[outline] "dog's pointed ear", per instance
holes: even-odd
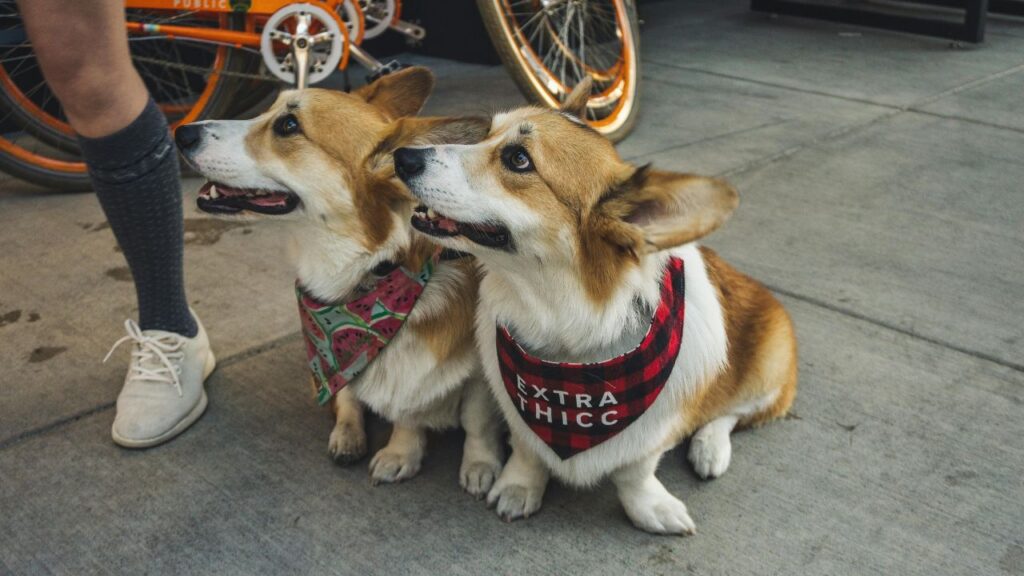
[[[592,78],[588,75],[581,80],[561,104],[560,110],[573,116],[580,119],[585,119],[587,102],[590,97],[593,83]]]
[[[724,180],[694,175],[659,171],[644,166],[639,168],[623,182],[606,191],[594,209],[602,221],[601,230],[606,240],[635,255],[651,253],[682,245],[707,235],[725,222],[738,205],[738,192]]]
[[[358,89],[354,93],[384,112],[387,117],[392,120],[407,116],[413,116],[419,112],[427,100],[432,91],[434,84],[434,77],[428,68],[416,66],[386,75],[369,84]]]

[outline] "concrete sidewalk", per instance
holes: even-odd
[[[166,446],[146,451],[120,451],[108,437],[125,360],[99,364],[135,305],[128,273],[93,196],[44,194],[14,179],[0,182],[0,495],[0,574],[868,574],[1024,574],[1024,20],[992,20],[986,45],[952,50],[945,41],[751,13],[743,0],[643,4],[643,115],[635,133],[619,146],[625,157],[665,168],[727,175],[742,192],[742,208],[708,243],[777,292],[795,317],[801,345],[801,389],[791,418],[734,437],[734,458],[728,474],[712,482],[697,481],[679,448],[662,465],[660,478],[687,503],[699,529],[693,538],[651,537],[631,528],[608,484],[587,492],[553,486],[538,517],[508,525],[457,488],[460,434],[435,435],[421,476],[400,486],[370,487],[364,461],[346,469],[333,464],[325,451],[332,420],[311,400],[281,232],[273,227],[209,220],[192,207],[198,180],[186,179],[187,276],[192,301],[208,328],[221,364],[208,383],[211,408],[190,432]],[[488,111],[522,102],[503,69],[428,60],[440,79],[428,113]],[[371,446],[382,446],[388,427],[376,421]]]

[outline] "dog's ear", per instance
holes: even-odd
[[[424,105],[432,91],[434,84],[434,75],[426,68],[417,66],[404,69],[384,76],[370,84],[357,89],[354,93],[384,112],[387,117],[392,120],[417,114]]]
[[[595,212],[599,220],[601,234],[608,241],[635,255],[650,253],[682,245],[707,235],[724,223],[739,204],[738,192],[724,180],[694,175],[659,171],[644,166],[637,169],[624,181],[605,192],[596,205]]]
[[[573,116],[580,119],[585,119],[585,115],[587,102],[590,96],[593,82],[591,77],[588,75],[581,80],[561,104],[560,110]]]

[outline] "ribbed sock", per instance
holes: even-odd
[[[138,301],[140,326],[143,330],[154,329],[168,331],[191,337],[197,333],[197,326],[189,310],[183,279],[183,218],[178,158],[164,115],[151,99],[140,116],[127,126],[111,135],[98,138],[79,137],[79,142],[97,196],[133,275]]]

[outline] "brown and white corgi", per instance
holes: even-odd
[[[550,473],[569,484],[586,486],[610,475],[626,513],[636,526],[649,532],[691,534],[696,528],[685,507],[654,475],[662,454],[693,433],[688,457],[700,477],[722,475],[731,460],[730,432],[736,427],[758,424],[785,414],[795,398],[798,362],[794,330],[787,312],[765,287],[730,267],[715,252],[694,243],[721,225],[738,205],[737,192],[722,180],[632,166],[620,159],[610,142],[579,120],[590,84],[583,82],[560,111],[528,107],[495,116],[486,139],[476,144],[403,148],[395,152],[396,171],[420,202],[413,227],[448,247],[474,254],[483,270],[476,330],[485,373],[511,431],[512,455],[487,498],[505,520],[528,516],[539,509]]]
[[[432,90],[433,77],[425,68],[411,68],[383,78],[352,93],[314,89],[284,92],[267,112],[252,120],[199,122],[179,129],[175,137],[187,162],[210,181],[199,190],[198,208],[213,214],[230,218],[262,216],[285,222],[292,236],[291,251],[301,288],[318,302],[335,303],[397,266],[416,272],[439,248],[427,238],[413,235],[408,221],[415,205],[404,186],[394,176],[391,151],[405,144],[479,142],[490,123],[485,118],[414,118]],[[473,340],[473,323],[479,278],[471,258],[439,261],[401,329],[366,368],[330,400],[337,420],[329,440],[329,451],[338,463],[350,463],[366,454],[363,404],[394,424],[388,444],[374,455],[369,466],[372,482],[398,482],[418,473],[424,453],[427,429],[463,426],[466,434],[460,480],[465,490],[482,498],[500,471],[502,459],[500,419],[480,374],[479,362]]]

